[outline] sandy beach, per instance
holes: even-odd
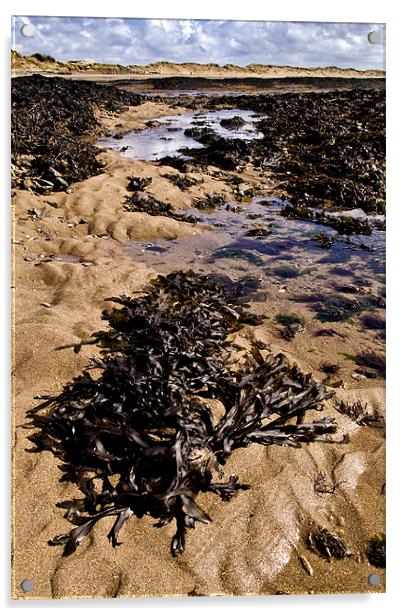
[[[251,337],[286,355],[292,362],[321,381],[326,376],[321,368],[324,362],[340,364],[333,398],[326,400],[322,416],[336,418],[339,436],[349,434],[348,444],[309,443],[300,449],[255,444],[235,451],[225,466],[226,473],[234,473],[253,487],[225,503],[212,494],[202,494],[197,502],[213,519],[209,525],[198,524],[188,534],[186,552],[174,559],[169,551],[171,525],[155,530],[152,517],[131,518],[120,532],[121,545],[115,550],[108,541],[109,521],[102,519],[88,539],[70,557],[63,557],[60,547],[47,545],[49,539],[71,529],[55,503],[79,496],[78,487],[60,482],[59,462],[47,451],[35,454],[28,452],[26,412],[35,405],[37,396],[56,393],[80,374],[98,348],[85,345],[77,355],[72,348],[55,349],[89,339],[94,331],[104,328],[101,311],[113,305],[106,297],[138,294],[155,274],[188,266],[167,253],[160,270],[155,260],[135,256],[160,241],[199,242],[211,228],[206,222],[192,223],[123,209],[128,176],[153,178],[147,193],[159,200],[171,203],[176,213],[190,209],[196,198],[219,192],[226,201],[234,201],[234,185],[227,174],[214,165],[184,174],[200,182],[183,191],[165,176],[177,172],[172,166],[122,156],[117,149],[106,149],[96,157],[103,167],[100,174],[72,184],[68,191],[37,194],[29,189],[13,189],[13,324],[14,346],[13,375],[14,402],[13,493],[13,598],[28,598],[19,585],[22,579],[33,579],[34,587],[29,598],[181,596],[383,592],[385,588],[384,570],[372,567],[366,556],[369,538],[385,531],[385,438],[383,426],[361,425],[341,412],[337,402],[361,402],[370,414],[385,415],[384,379],[378,372],[369,377],[358,376],[350,357],[365,352],[383,353],[384,341],[355,321],[319,324],[307,304],[292,302],[294,294],[310,291],[310,278],[266,281],[267,297],[253,307],[267,318],[261,326],[247,326],[234,336],[239,347],[249,348]],[[147,121],[189,113],[189,109],[168,102],[148,100],[121,113],[98,111],[99,136],[148,130]],[[307,547],[306,538],[312,528],[329,528],[343,540],[351,553],[346,559],[324,559]],[[247,162],[242,170],[230,172],[254,188],[254,196],[264,198],[277,184],[274,175]],[[281,337],[274,314],[296,312],[305,320],[305,332],[288,340]],[[305,264],[314,268],[317,285],[326,291],[327,263]],[[319,473],[335,488],[322,494],[314,488]],[[368,574],[379,572],[382,584],[374,588],[368,587]],[[333,327],[338,335],[318,337],[319,328]],[[377,295],[382,286],[378,275],[370,293]],[[340,285],[344,278],[342,272],[334,278]],[[225,271],[237,271],[233,261]]]

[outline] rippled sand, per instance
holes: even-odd
[[[27,410],[35,404],[35,396],[59,392],[62,386],[81,372],[96,349],[86,346],[77,355],[70,349],[55,351],[56,347],[80,341],[102,327],[101,311],[109,305],[103,298],[139,291],[158,268],[127,253],[127,242],[149,242],[164,238],[200,237],[204,227],[122,210],[128,174],[152,176],[152,192],[157,198],[170,200],[178,210],[189,207],[197,192],[222,192],[230,198],[231,190],[221,179],[205,175],[205,184],[184,193],[160,176],[173,169],[159,167],[154,163],[123,159],[113,151],[99,155],[105,164],[104,173],[74,186],[72,194],[57,193],[38,197],[27,191],[17,191],[14,200],[14,341],[14,526],[13,597],[18,598],[120,597],[160,595],[369,592],[367,576],[374,571],[365,558],[366,543],[371,535],[384,531],[384,435],[381,429],[359,426],[336,410],[332,400],[326,402],[324,416],[335,416],[341,431],[350,433],[349,445],[310,445],[297,449],[255,446],[235,452],[225,468],[253,486],[251,490],[239,493],[229,504],[211,495],[202,495],[201,504],[214,520],[189,532],[186,553],[175,559],[169,554],[170,526],[155,530],[152,519],[131,519],[119,535],[123,545],[113,550],[106,537],[110,522],[101,520],[92,535],[73,556],[62,558],[60,547],[49,547],[47,540],[70,529],[55,503],[79,494],[72,486],[59,483],[60,471],[50,453],[28,454],[27,431],[21,427]],[[353,365],[340,357],[340,353],[384,347],[371,332],[361,332],[353,322],[335,326],[342,333],[347,331],[349,338],[314,338],[315,329],[321,326],[306,309],[307,333],[287,342],[281,339],[271,317],[278,311],[294,309],[289,293],[281,294],[273,283],[267,300],[252,307],[269,317],[262,326],[248,332],[287,354],[304,369],[324,378],[319,368],[322,361],[340,360],[344,385],[335,390],[337,399],[366,401],[369,409],[384,414],[384,383],[382,379],[353,380]],[[324,526],[341,536],[353,553],[347,560],[327,562],[308,550],[303,539],[313,524]],[[142,128],[144,120],[172,109],[154,108],[147,103],[121,117],[108,116],[109,128],[121,122],[129,129]],[[317,494],[312,486],[318,471],[339,485],[334,494]],[[35,589],[26,595],[19,588],[22,579],[33,579]],[[291,291],[298,290],[301,280],[287,282]],[[252,170],[245,170],[248,181],[259,181]],[[33,220],[27,210],[41,211],[41,217]],[[238,334],[238,343],[248,344],[245,336]],[[372,591],[385,590],[381,570],[382,585]],[[178,261],[178,269],[188,265]]]

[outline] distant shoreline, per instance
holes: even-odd
[[[111,79],[123,77],[133,80],[163,77],[205,77],[210,79],[235,78],[293,78],[300,77],[369,78],[385,78],[385,71],[376,69],[360,70],[351,68],[327,67],[304,67],[278,66],[258,64],[250,64],[244,67],[228,64],[221,66],[217,64],[177,63],[161,61],[146,65],[133,65],[103,64],[83,60],[64,62],[39,53],[31,56],[25,56],[15,51],[11,51],[11,68],[14,75],[29,74],[39,72],[43,74],[58,74],[62,76],[81,77],[81,78],[97,76]]]

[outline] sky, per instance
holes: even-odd
[[[343,68],[370,69],[385,69],[384,48],[385,29],[382,24],[239,21],[146,19],[22,16],[13,18],[12,48],[26,55],[38,52],[46,54],[63,61],[84,59],[107,63],[130,64],[147,64],[158,61],[187,62],[246,65],[250,63],[311,67],[316,66],[337,66]],[[20,27],[27,22],[34,27],[33,37],[23,37]],[[380,32],[382,41],[375,44],[368,42],[368,33],[375,30]]]

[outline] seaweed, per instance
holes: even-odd
[[[368,412],[368,404],[364,403],[359,400],[353,403],[349,403],[342,401],[335,401],[335,406],[339,412],[348,416],[359,425],[364,426],[384,427],[384,419],[375,408],[372,413]]]
[[[298,333],[303,333],[306,331],[305,330],[301,324],[295,323],[293,324],[287,325],[282,329],[280,333],[282,338],[288,341],[293,339],[296,335]]]
[[[211,131],[211,129],[207,127],[203,127],[193,126],[195,127],[186,128],[184,131],[184,135],[188,137],[192,138],[197,141],[202,141],[203,138],[207,136],[214,135],[213,131]]]
[[[322,410],[322,401],[330,395],[321,384],[287,360],[282,354],[263,357],[257,347],[252,347],[241,364],[234,359],[236,347],[227,341],[228,334],[238,330],[245,324],[259,324],[261,319],[249,311],[248,297],[259,288],[258,280],[249,277],[232,280],[228,277],[179,271],[154,279],[140,296],[107,298],[119,306],[102,313],[109,328],[94,333],[91,340],[74,345],[76,353],[84,343],[96,343],[101,351],[87,369],[55,395],[43,396],[41,403],[28,412],[27,428],[34,430],[29,437],[35,453],[46,450],[61,460],[61,481],[75,484],[84,496],[58,503],[73,529],[52,539],[50,545],[64,545],[64,556],[72,554],[100,520],[106,517],[115,518],[108,537],[114,548],[119,545],[119,531],[130,517],[148,515],[156,519],[155,526],[160,527],[176,521],[176,530],[170,543],[173,556],[184,552],[186,531],[198,522],[208,524],[212,518],[196,503],[198,493],[209,492],[226,501],[250,487],[231,475],[225,480],[223,466],[234,450],[254,443],[295,447],[311,442],[335,442],[331,437],[336,431],[334,420],[328,417],[304,421],[306,410]],[[225,407],[224,415],[216,419],[208,402],[218,399]]]
[[[310,295],[294,298],[295,301],[313,303],[317,314],[316,318],[322,322],[341,322],[346,320],[368,308],[372,303],[372,299],[366,300],[362,300],[347,298],[342,295],[332,294],[326,294]]]
[[[321,328],[315,332],[315,336],[320,337],[332,337],[337,336],[342,338],[346,338],[346,335],[336,331],[334,328]]]
[[[374,370],[379,377],[385,378],[386,374],[386,361],[385,356],[379,355],[374,352],[364,352],[354,356],[354,360],[357,365]]]
[[[176,186],[182,190],[187,190],[192,186],[201,184],[204,182],[203,178],[199,179],[186,176],[181,176],[177,174],[164,174],[161,176],[172,182]]]
[[[133,191],[131,195],[126,196],[124,209],[128,212],[144,212],[153,216],[166,216],[182,222],[195,223],[199,221],[198,218],[190,214],[175,212],[172,206],[169,202],[162,202],[149,193],[144,192],[144,188],[148,187],[152,183],[152,178],[129,176],[128,178],[129,182],[127,186],[127,191]]]
[[[313,481],[315,494],[316,493],[320,495],[325,494],[334,494],[336,490],[343,482],[341,481],[337,482],[337,481],[328,482],[326,476],[326,475],[323,471],[319,471],[315,476]]]
[[[325,528],[319,528],[309,532],[306,539],[306,543],[308,548],[319,556],[329,561],[333,558],[342,559],[352,554],[342,539],[332,532]]]
[[[284,326],[288,326],[292,325],[297,324],[303,325],[305,321],[303,317],[300,317],[300,316],[293,313],[291,314],[277,313],[274,318],[277,323]]]
[[[123,112],[129,105],[138,105],[145,100],[145,97],[110,86],[83,81],[75,81],[58,77],[45,77],[41,75],[33,75],[12,80],[11,89],[12,106],[11,113],[11,142],[13,173],[13,186],[32,189],[35,193],[44,193],[67,190],[71,183],[80,181],[102,172],[102,164],[96,158],[100,150],[90,143],[100,133],[101,128],[96,116],[97,111]]]
[[[240,128],[244,126],[246,123],[244,119],[242,117],[238,116],[234,116],[231,118],[224,118],[220,121],[220,125],[224,128],[231,130],[235,130]]]
[[[386,326],[385,319],[375,314],[370,313],[368,314],[364,314],[360,316],[360,321],[365,328],[372,330],[384,330]]]
[[[301,275],[301,272],[296,268],[297,267],[284,265],[285,266],[278,266],[274,268],[273,267],[273,272],[275,275],[285,279],[294,278],[295,278]]]
[[[350,236],[355,234],[368,236],[372,234],[372,226],[365,218],[364,220],[350,216],[342,215],[337,216],[327,214],[322,210],[313,209],[305,206],[288,204],[281,209],[280,214],[288,219],[295,219],[331,227],[336,230],[339,234]],[[321,233],[321,244],[325,242]]]
[[[340,364],[328,362],[327,362],[320,365],[320,370],[326,374],[330,376],[336,375],[340,370],[341,368]]]
[[[194,199],[193,205],[198,209],[213,209],[225,203],[225,198],[223,195],[216,193],[209,193],[202,197],[198,197]]]
[[[224,247],[217,250],[212,254],[212,258],[215,259],[227,258],[228,259],[238,259],[245,260],[255,265],[260,266],[264,264],[264,261],[259,256],[248,250],[240,249],[238,248]]]
[[[256,227],[251,229],[245,234],[245,237],[254,237],[258,238],[267,237],[267,236],[272,234],[273,230],[269,227],[270,228],[260,227]]]
[[[251,151],[237,156],[240,164],[251,158],[256,167],[269,167],[272,174],[283,180],[282,188],[297,205],[322,206],[341,209],[347,205],[352,208],[361,208],[366,212],[385,212],[385,97],[384,84],[378,82],[380,87],[350,87],[342,91],[333,86],[332,91],[303,93],[297,92],[256,96],[218,97],[211,100],[210,106],[230,104],[240,109],[251,109],[265,116],[257,123],[257,129],[263,134],[263,138],[252,142]]]
[[[250,144],[240,139],[226,139],[210,132],[198,137],[198,141],[204,144],[205,148],[194,148],[192,149],[184,148],[179,151],[185,154],[192,157],[192,159],[206,166],[213,165],[221,169],[229,171],[241,170],[250,159],[252,152],[252,148]]]
[[[369,563],[374,566],[378,568],[386,568],[386,538],[385,534],[379,534],[371,537],[369,541],[366,553]]]
[[[333,247],[335,242],[335,237],[326,235],[327,234],[319,233],[321,234],[316,234],[313,238],[317,247],[325,249],[328,249]]]
[[[133,192],[142,191],[149,186],[152,182],[152,177],[129,176],[126,178],[130,181],[127,186],[127,190]]]

